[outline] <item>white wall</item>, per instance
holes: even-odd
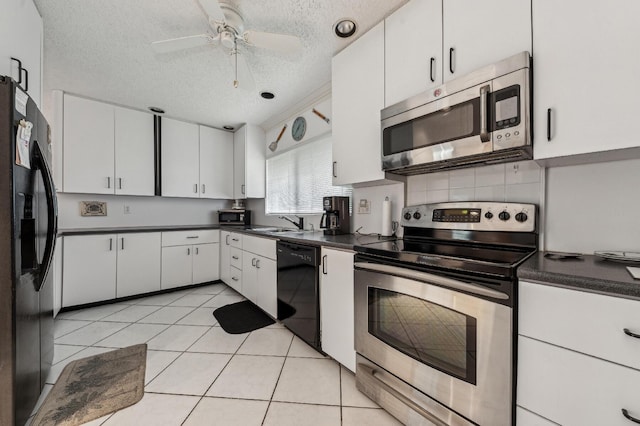
[[[640,252],[640,225],[638,221],[640,217],[640,160],[636,159],[584,165],[549,168],[546,175],[547,190],[545,239],[546,250],[576,252],[591,254],[597,250],[612,250]]]
[[[144,197],[86,194],[76,194],[58,193],[59,213],[59,229],[80,228],[144,226],[187,225],[218,224],[217,210],[231,207],[231,201],[225,200],[215,200],[161,197]],[[80,216],[79,201],[107,201],[107,216],[89,217]],[[130,214],[124,214],[125,205],[130,207]]]
[[[530,203],[542,206],[544,193],[542,186],[544,179],[544,169],[539,167],[533,160],[520,162],[454,170],[422,175],[410,176],[407,181],[407,205],[453,201],[496,201]]]

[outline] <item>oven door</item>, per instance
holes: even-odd
[[[382,166],[385,171],[404,167],[485,153],[493,150],[488,124],[488,96],[491,91],[491,80],[489,82],[452,94],[399,114],[382,120]]]
[[[506,297],[495,290],[441,276],[395,266],[357,262],[355,273],[355,346],[358,353],[387,372],[407,383],[429,397],[475,423],[485,425],[507,425],[511,423],[513,389],[512,308],[486,299]],[[442,424],[448,424],[447,420],[416,399],[408,397],[423,410],[441,418]],[[372,368],[358,365],[357,374],[366,375]],[[457,290],[473,293],[478,292],[478,297]]]

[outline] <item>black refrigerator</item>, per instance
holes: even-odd
[[[55,191],[50,170],[50,132],[48,124],[35,104],[10,77],[0,77],[0,425],[24,425],[38,399],[50,369],[53,358],[53,277],[52,266],[57,230],[57,208]]]

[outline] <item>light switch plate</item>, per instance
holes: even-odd
[[[370,204],[369,200],[365,199],[360,199],[359,201],[358,210],[358,214],[370,214]]]

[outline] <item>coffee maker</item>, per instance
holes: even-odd
[[[333,196],[323,197],[323,206],[324,212],[320,221],[320,228],[324,228],[324,235],[329,235],[350,234],[350,228],[349,197]]]

